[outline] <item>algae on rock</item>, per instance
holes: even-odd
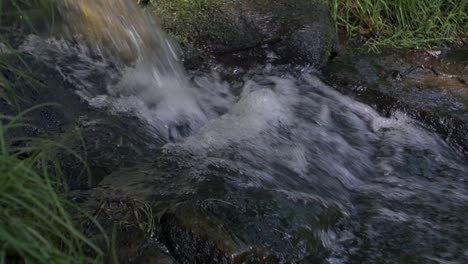
[[[323,65],[327,60],[334,47],[336,39],[336,29],[328,7],[322,1],[302,0],[297,1],[281,0],[236,0],[232,1],[222,0],[198,0],[194,1],[176,0],[150,0],[150,6],[160,19],[164,29],[175,35],[182,41],[211,52],[220,53],[233,52],[262,46],[268,44],[272,46],[273,50],[283,57],[304,59],[315,65]]]

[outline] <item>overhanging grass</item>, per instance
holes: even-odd
[[[59,151],[71,152],[56,142],[40,138],[17,138],[17,130],[29,126],[24,118],[27,113],[41,107],[39,106],[11,117],[0,112],[0,264],[7,263],[101,263],[103,258],[103,252],[78,229],[70,216],[69,211],[80,209],[64,198],[66,186],[62,181],[62,171],[56,156]],[[17,28],[28,31],[35,31],[37,21],[52,26],[55,18],[44,14],[53,14],[51,4],[56,0],[0,0],[0,28]],[[33,70],[21,59],[21,55],[8,45],[8,41],[1,36],[0,41],[2,45],[2,50],[0,56],[0,99],[9,104],[14,104],[20,110],[18,102],[23,99],[16,95],[12,80],[22,79],[35,85],[42,85],[31,77]],[[21,65],[10,64],[9,56],[17,56]]]
[[[13,117],[1,115],[0,122],[0,263],[95,263],[100,262],[103,254],[100,249],[84,236],[74,225],[67,209],[73,207],[60,193],[65,189],[61,181],[61,171],[60,167],[49,151],[56,147],[53,143],[36,138],[31,139],[7,137],[8,131],[27,126],[19,121],[23,114]]]
[[[56,7],[57,0],[0,0],[0,26],[12,26],[19,25],[26,26],[28,29],[33,30],[37,28],[38,24],[46,25],[50,27],[54,25],[55,21],[56,11],[57,5]]]
[[[352,36],[364,36],[370,49],[377,50],[384,46],[403,48],[417,48],[441,46],[450,43],[459,43],[464,39],[468,38],[468,0],[327,0],[331,7],[332,13],[340,27],[345,29]]]

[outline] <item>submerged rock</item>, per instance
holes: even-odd
[[[316,66],[322,65],[330,56],[335,44],[336,36],[335,26],[327,6],[319,1],[303,0],[298,1],[280,0],[262,0],[210,1],[206,0],[195,2],[178,0],[174,1],[162,0],[156,0],[152,2],[158,15],[162,21],[163,28],[179,37],[183,42],[187,42],[211,52],[224,53],[238,51],[267,45],[271,45],[278,54],[289,59],[297,59],[306,61]]]

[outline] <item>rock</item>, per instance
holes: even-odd
[[[153,180],[162,177],[167,183],[159,181],[157,187],[152,192],[151,198],[162,204],[166,203],[170,206],[161,217],[159,223],[160,230],[159,239],[167,248],[173,257],[182,263],[320,263],[329,256],[330,250],[324,246],[318,234],[323,230],[329,230],[343,217],[339,209],[332,204],[325,205],[320,202],[313,202],[305,204],[291,200],[281,193],[273,193],[266,189],[253,187],[240,188],[233,179],[239,177],[247,177],[248,172],[238,170],[225,163],[212,160],[198,151],[193,152],[177,145],[165,146],[163,153],[159,154],[153,170]],[[156,190],[162,187],[166,190]],[[169,198],[174,200],[165,202]],[[225,154],[231,156],[235,154]]]
[[[62,137],[66,136],[70,138],[63,143],[84,159],[92,175],[88,175],[87,171],[83,169],[83,163],[71,155],[66,152],[60,156],[63,165],[67,172],[67,182],[70,189],[84,189],[96,186],[103,178],[119,168],[132,166],[136,163],[150,158],[152,152],[165,142],[156,138],[149,132],[139,119],[125,116],[116,116],[98,109],[81,114],[72,126],[67,128],[66,133],[63,133]]]
[[[295,201],[282,194],[262,188],[239,189],[238,185],[231,182],[233,178],[246,176],[230,167],[210,161],[207,157],[174,145],[156,154],[156,162],[139,164],[135,166],[115,171],[100,182],[97,188],[85,191],[75,191],[71,196],[79,203],[81,208],[90,214],[98,215],[97,219],[102,226],[111,227],[113,223],[122,223],[145,228],[154,226],[154,232],[150,232],[167,250],[170,255],[179,263],[323,263],[330,255],[331,251],[322,241],[322,232],[331,232],[336,224],[344,217],[337,206],[320,202],[311,202]],[[123,248],[128,248],[130,253],[120,252],[123,260],[137,249],[138,254],[142,256],[152,256],[153,244],[148,242],[148,237],[129,236],[128,240],[124,232],[123,242],[127,241]],[[134,263],[149,263],[138,262],[136,258]]]
[[[291,59],[299,59],[317,66],[323,65],[328,59],[334,47],[336,39],[335,26],[327,6],[320,1],[306,0],[291,1],[287,0],[239,0],[231,1],[223,0],[215,1],[205,0],[196,2],[180,0],[155,0],[151,2],[155,8],[155,12],[160,18],[164,29],[174,34],[183,42],[188,42],[205,50],[216,53],[227,53],[269,45],[282,56]]]
[[[11,65],[11,69],[8,68],[2,69],[1,74],[8,80],[8,84],[14,93],[4,92],[0,99],[0,113],[8,115],[15,115],[22,111],[35,107],[36,111],[29,111],[27,117],[29,121],[35,128],[28,127],[17,132],[17,136],[36,137],[40,134],[48,133],[50,134],[60,132],[76,118],[79,112],[83,111],[87,108],[87,104],[77,96],[56,70],[52,69],[41,62],[26,54],[15,54],[1,54],[1,60],[8,65]],[[63,105],[56,102],[67,102]],[[30,71],[34,68],[34,73]],[[0,90],[3,91],[3,86]]]
[[[2,75],[9,80],[9,84],[17,97],[15,101],[13,96],[0,97],[0,110],[2,114],[14,116],[20,112],[32,108],[36,109],[26,114],[24,121],[31,126],[18,128],[9,132],[9,136],[16,137],[34,138],[42,137],[66,148],[58,147],[56,155],[63,169],[66,173],[66,181],[71,189],[88,188],[97,184],[102,178],[121,166],[129,166],[144,159],[158,147],[166,143],[161,140],[157,140],[145,126],[141,124],[140,120],[130,116],[116,116],[103,109],[93,108],[76,93],[77,88],[70,82],[64,79],[58,70],[29,54],[21,53],[21,58],[16,54],[0,54],[2,60],[14,66],[16,70],[23,73],[27,78],[15,74],[10,70],[1,70]],[[27,142],[17,142],[18,146]],[[104,76],[96,76],[96,78],[104,78]],[[101,88],[98,83],[96,89]],[[33,73],[29,69],[34,69]]]
[[[184,204],[171,213],[165,214],[161,221],[162,232],[160,237],[162,241],[173,255],[176,258],[182,263],[268,263],[278,263],[280,260],[266,249],[255,247],[250,247],[239,240],[227,229],[223,223],[214,217],[204,214],[202,210],[198,210],[191,206]]]
[[[155,238],[155,228],[153,216],[153,212],[149,206],[146,198],[141,198],[134,195],[130,197],[126,195],[127,191],[122,191],[116,186],[112,187],[102,183],[99,187],[93,189],[87,190],[72,191],[68,193],[69,197],[80,206],[80,210],[74,214],[76,223],[81,223],[83,229],[103,251],[104,255],[104,263],[132,263],[136,264],[142,263],[174,264],[179,262],[169,255],[168,250]],[[110,245],[106,239],[112,238],[112,242]],[[95,225],[94,221],[98,222],[100,226]],[[130,180],[135,182],[135,178]],[[89,218],[90,214],[93,218]]]
[[[455,148],[465,155],[468,155],[468,105],[465,94],[466,85],[463,80],[446,78],[439,76],[435,76],[432,71],[428,74],[414,74],[409,78],[398,79],[397,76],[415,65],[422,62],[422,54],[414,51],[394,50],[386,50],[379,54],[368,53],[358,50],[358,47],[350,46],[323,69],[324,79],[336,89],[342,93],[353,96],[357,100],[372,106],[384,116],[390,116],[396,112],[404,113],[410,117],[419,121],[438,134]],[[423,60],[426,65],[438,69],[445,65],[445,70],[455,74],[463,73],[464,62],[468,56],[467,50],[461,49],[451,51],[435,60]]]

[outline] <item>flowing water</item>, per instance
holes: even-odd
[[[36,36],[29,36],[21,48],[55,68],[76,88],[76,92],[92,105],[115,114],[137,117],[156,140],[167,142],[154,157],[155,163],[143,164],[114,179],[110,177],[106,184],[113,184],[139,195],[146,194],[163,211],[182,205],[193,209],[181,213],[187,222],[198,222],[196,210],[220,222],[227,234],[225,238],[241,245],[237,252],[254,247],[262,248],[277,256],[279,261],[307,263],[468,263],[468,166],[466,159],[420,123],[396,111],[391,117],[383,117],[372,108],[341,94],[324,84],[310,68],[295,70],[290,67],[259,65],[243,72],[232,71],[235,80],[227,81],[215,70],[185,73],[177,58],[177,47],[166,38],[152,19],[129,0],[87,1],[66,1],[63,11],[70,15],[70,22],[81,21],[79,26],[68,25],[65,35],[47,39]],[[133,174],[146,174],[141,181],[133,179]],[[202,231],[214,236],[220,235],[208,228]]]
[[[181,123],[192,128],[198,128],[206,121],[206,117],[197,103],[189,87],[188,80],[178,59],[178,49],[164,34],[151,16],[143,12],[133,1],[117,0],[83,0],[73,1],[65,1],[59,6],[60,14],[65,20],[58,31],[60,37],[41,42],[33,36],[24,49],[30,51],[57,66],[64,77],[80,88],[79,94],[93,105],[110,107],[117,111],[137,111],[160,132],[164,132],[165,138],[169,136],[167,131]],[[101,87],[96,87],[96,78],[105,78],[106,82]]]

